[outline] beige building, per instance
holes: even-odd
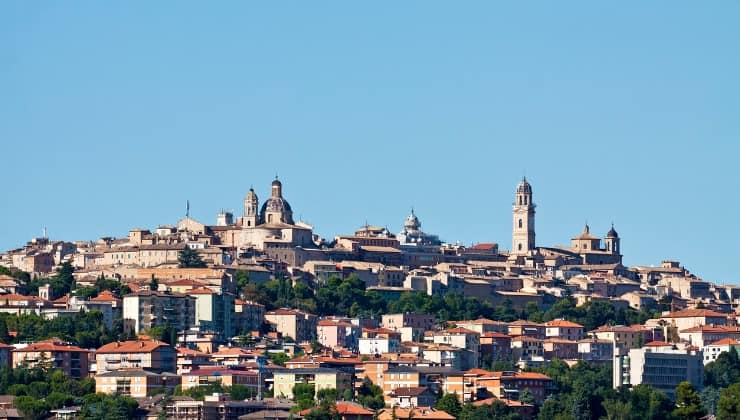
[[[53,338],[22,346],[17,346],[11,353],[13,368],[23,367],[32,368],[38,366],[44,367],[50,369],[59,369],[72,378],[81,379],[87,377],[88,373],[88,363],[89,351],[66,343],[57,338]]]
[[[97,349],[95,356],[98,373],[123,369],[145,369],[158,372],[175,372],[176,368],[176,357],[174,348],[164,342],[153,340],[132,340],[134,341],[114,342],[105,345]]]
[[[297,310],[284,308],[271,311],[265,313],[264,317],[266,322],[272,326],[276,332],[280,333],[284,336],[290,337],[299,342],[309,341],[316,337],[316,329],[318,316]]]
[[[173,391],[176,386],[180,384],[180,377],[174,373],[166,372],[161,374],[141,369],[119,369],[119,370],[100,373],[95,376],[96,389],[96,393],[114,394],[128,396],[135,398],[146,398],[149,391],[163,389],[168,389]]]
[[[124,328],[130,328],[136,333],[147,331],[153,327],[171,325],[180,331],[186,330],[195,325],[195,317],[194,298],[190,296],[176,293],[143,290],[138,292],[125,295],[123,299],[123,310]]]
[[[277,371],[273,375],[274,385],[274,395],[277,397],[293,398],[293,387],[300,383],[313,384],[316,392],[323,389],[338,389],[340,396],[344,390],[349,389],[353,387],[351,374],[336,369],[326,368],[307,368],[305,369],[289,369]]]
[[[244,334],[259,330],[264,322],[265,318],[265,310],[264,305],[251,301],[247,301],[239,299],[235,299],[234,304],[234,326],[236,334]]]
[[[640,348],[641,344],[643,341],[643,331],[639,329],[627,326],[603,326],[591,331],[590,330],[590,335],[600,340],[606,340],[615,345],[625,349],[629,349]]]

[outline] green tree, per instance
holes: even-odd
[[[124,420],[132,418],[135,412],[138,407],[138,403],[133,398],[126,396],[101,394],[101,393],[87,395],[83,398],[79,416],[80,420]]]
[[[707,410],[708,414],[716,415],[718,402],[720,398],[721,394],[721,390],[714,386],[708,386],[703,388],[700,394],[702,405]]]
[[[178,255],[179,268],[205,268],[207,265],[202,259],[200,255],[196,250],[186,246]]]
[[[276,352],[278,353],[270,352],[272,353],[267,353],[268,358],[276,365],[281,366],[285,366],[285,364],[290,358],[286,353],[282,352]]]
[[[293,386],[293,398],[297,405],[297,410],[299,411],[310,408],[315,406],[314,396],[315,394],[315,388],[314,384],[303,383],[299,383]]]
[[[373,410],[378,410],[384,407],[385,405],[382,388],[374,384],[366,375],[362,381],[361,385],[357,390],[357,400],[364,406]]]
[[[717,415],[717,420],[736,420],[740,418],[740,382],[731,385],[722,391],[718,404]]]
[[[700,395],[692,385],[689,382],[685,381],[680,383],[676,389],[676,407],[673,411],[673,415],[681,419],[692,420],[698,420],[706,414],[706,410],[702,407]]]
[[[36,420],[45,419],[49,414],[49,405],[45,401],[29,396],[19,396],[14,399],[13,402],[14,407],[18,409],[23,416],[24,419],[31,420]]]
[[[439,398],[435,405],[436,409],[444,411],[457,418],[460,414],[462,410],[462,406],[460,402],[456,393],[451,394],[447,393]]]
[[[704,368],[704,386],[714,386],[720,388],[725,388],[734,383],[740,382],[740,362],[737,351],[734,346],[730,346],[730,351],[720,353],[716,360],[708,364]]]

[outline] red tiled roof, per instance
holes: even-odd
[[[208,288],[204,287],[198,287],[190,290],[185,293],[188,294],[205,294],[212,295],[210,294],[215,294],[217,293]]]
[[[548,321],[548,322],[544,324],[548,327],[570,328],[583,328],[583,325],[578,324],[576,323],[560,319],[562,320],[556,320]]]
[[[478,332],[468,329],[460,327],[456,327],[458,328],[454,328],[441,331],[442,334],[471,334],[480,335]]]
[[[113,342],[105,345],[97,349],[96,353],[101,354],[114,353],[137,353],[150,352],[162,347],[169,347],[169,344],[161,341],[153,340],[146,341],[144,340],[129,340],[131,341],[117,342]]]
[[[716,317],[727,318],[728,314],[719,313],[708,309],[688,309],[679,311],[672,312],[667,315],[663,316],[663,318],[674,318],[697,317]]]
[[[17,348],[13,351],[16,353],[29,352],[39,352],[43,351],[50,352],[83,352],[87,353],[90,351],[69,344],[65,344],[55,339],[50,339],[31,344],[22,348]]]
[[[730,338],[726,338],[719,340],[712,343],[710,345],[714,346],[729,345],[740,345],[740,342],[734,339]]]
[[[121,300],[117,298],[108,290],[101,291],[100,294],[96,297],[89,300],[93,301],[113,301],[117,302]]]
[[[644,347],[661,347],[672,346],[672,344],[662,341],[652,341],[645,344],[644,343]]]

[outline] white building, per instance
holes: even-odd
[[[615,354],[613,384],[615,388],[625,385],[630,386],[646,384],[666,393],[671,399],[675,399],[675,390],[680,382],[689,381],[696,389],[701,389],[703,382],[703,359],[701,350],[679,349],[670,343],[653,341],[640,348],[631,349],[626,354],[618,348]]]
[[[740,353],[740,341],[735,340],[730,338],[726,338],[704,346],[703,351],[704,365],[708,364],[715,361],[719,355],[723,352],[729,352],[731,347],[734,347],[737,352]]]

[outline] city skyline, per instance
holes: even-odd
[[[733,54],[738,4],[722,2],[707,6],[690,4],[623,6],[579,3],[579,7],[494,5],[455,7],[417,3],[365,9],[295,5],[290,8],[232,3],[207,10],[193,5],[147,5],[145,14],[135,5],[38,6],[19,3],[3,5],[0,15],[0,55],[7,64],[0,78],[0,136],[3,140],[7,198],[0,208],[0,250],[15,248],[47,228],[51,238],[85,240],[107,235],[124,236],[129,228],[176,222],[189,199],[193,218],[212,224],[219,208],[238,210],[250,184],[262,191],[278,172],[297,214],[325,237],[348,233],[367,222],[398,231],[412,206],[426,230],[451,243],[495,242],[510,249],[512,191],[523,174],[532,181],[537,208],[537,243],[565,244],[589,222],[594,233],[604,235],[613,221],[622,238],[626,265],[659,263],[674,258],[700,277],[719,284],[740,284],[732,266],[740,200],[735,193],[740,175],[734,161],[740,153],[738,122],[740,60]]]

